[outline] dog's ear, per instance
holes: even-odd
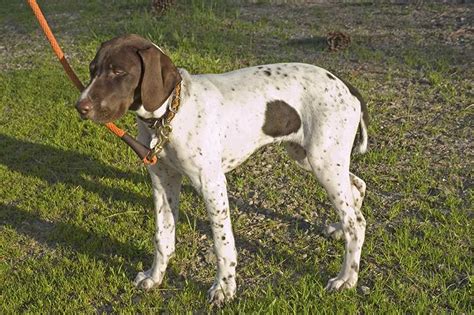
[[[181,81],[181,77],[177,69],[168,56],[161,52],[158,48],[152,46],[148,48],[137,51],[142,60],[141,100],[144,107],[147,111],[152,112],[159,108],[167,99],[171,94],[177,83]]]

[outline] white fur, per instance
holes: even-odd
[[[288,151],[301,167],[313,172],[328,194],[341,219],[338,229],[333,228],[330,232],[338,231],[344,238],[346,243],[343,267],[337,277],[329,280],[327,290],[355,287],[357,281],[361,249],[364,239],[365,221],[360,210],[365,192],[365,182],[349,172],[350,156],[354,140],[361,118],[361,105],[341,80],[329,77],[327,71],[321,68],[304,64],[274,64],[248,68],[222,74],[191,75],[185,70],[179,69],[182,77],[181,106],[172,123],[173,130],[168,144],[160,154],[158,164],[148,168],[152,180],[156,222],[154,263],[149,271],[139,273],[134,281],[137,285],[148,289],[161,283],[169,259],[174,251],[175,233],[181,180],[183,175],[187,176],[196,190],[202,194],[206,205],[214,239],[214,248],[217,258],[217,274],[213,285],[209,291],[209,300],[219,304],[233,297],[236,291],[235,272],[237,260],[228,204],[225,173],[233,169],[243,162],[259,147],[273,142],[288,141],[298,144],[307,153],[303,156],[289,146]],[[276,100],[283,101],[295,109],[301,119],[301,126],[296,132],[280,137],[272,137],[263,132],[262,127],[265,123],[267,103]],[[149,144],[154,139],[154,131],[138,118],[139,141]],[[136,113],[145,118],[156,116],[141,109]],[[367,134],[363,124],[365,143],[360,146],[365,150]]]
[[[88,94],[90,90],[94,84],[96,79],[98,78],[96,77],[94,77],[90,84],[87,87],[87,88],[82,91],[80,96],[79,101],[81,101],[87,98],[88,96]]]

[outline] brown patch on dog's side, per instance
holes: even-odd
[[[297,111],[285,102],[281,100],[276,100],[267,103],[267,106],[265,114],[265,121],[262,129],[264,133],[270,136],[275,137],[285,136],[298,131],[301,126],[301,119]]]

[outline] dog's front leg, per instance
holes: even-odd
[[[217,272],[215,280],[208,292],[209,303],[220,305],[226,301],[230,300],[235,296],[236,286],[235,272],[237,261],[235,243],[231,224],[228,199],[227,193],[226,180],[224,173],[219,171],[211,170],[207,172],[203,172],[194,179],[191,179],[197,190],[201,192],[205,202],[213,235],[214,249],[217,259]]]
[[[154,260],[152,266],[148,271],[143,272],[139,272],[135,279],[134,283],[136,286],[147,290],[161,283],[170,257],[175,252],[175,225],[178,215],[179,195],[182,178],[180,174],[160,162],[158,165],[148,167],[152,182],[154,206],[155,208],[155,224],[156,228],[154,236],[154,247],[155,245]]]

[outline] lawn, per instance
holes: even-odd
[[[180,221],[177,230],[177,250],[161,287],[146,293],[133,287],[132,281],[137,272],[149,267],[152,261],[153,214],[150,183],[146,171],[131,150],[100,125],[80,120],[73,107],[78,95],[55,58],[25,1],[0,1],[0,313],[182,313],[186,312],[261,313],[473,313],[473,162],[472,122],[474,117],[472,4],[445,5],[426,2],[415,5],[371,4],[363,1],[356,4],[316,4],[311,1],[277,5],[266,1],[223,1],[182,0],[163,17],[150,12],[150,0],[82,1],[39,1],[60,43],[83,82],[88,82],[88,65],[100,43],[123,33],[137,33],[164,47],[176,64],[192,73],[221,72],[252,65],[292,61],[315,64],[335,72],[358,87],[367,100],[371,117],[368,154],[353,156],[352,171],[367,182],[367,195],[362,210],[367,220],[366,242],[362,254],[359,282],[356,289],[336,293],[323,290],[328,279],[336,275],[342,262],[343,242],[324,237],[324,226],[338,219],[325,194],[312,175],[298,168],[279,145],[259,149],[246,163],[227,175],[233,225],[239,258],[236,299],[219,310],[207,307],[206,292],[214,278],[215,262],[204,203],[186,181],[181,194]],[[353,42],[347,49],[330,53],[324,39],[331,30],[349,33]],[[132,134],[137,132],[133,113],[116,122]]]

